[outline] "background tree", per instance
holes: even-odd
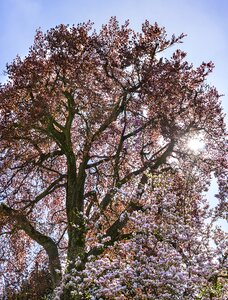
[[[0,87],[0,125],[1,131],[0,152],[1,222],[0,271],[12,285],[20,283],[21,273],[25,275],[38,261],[41,268],[48,262],[56,299],[86,299],[100,297],[104,299],[203,299],[223,299],[225,292],[224,282],[226,258],[224,233],[204,221],[211,217],[213,221],[225,215],[225,170],[225,132],[218,91],[206,83],[206,78],[213,68],[213,63],[203,63],[196,69],[184,60],[187,53],[177,50],[168,58],[164,58],[165,51],[175,44],[181,42],[183,36],[167,38],[164,28],[144,22],[141,33],[134,32],[127,22],[121,27],[114,17],[98,32],[91,32],[92,26],[90,22],[72,27],[61,25],[44,33],[37,31],[34,44],[24,59],[17,57],[12,64],[7,66],[8,82]],[[214,211],[210,210],[203,194],[208,187],[212,172],[217,176],[219,186],[218,205]],[[204,141],[204,149],[192,151],[188,146],[188,141],[194,137]],[[212,238],[217,243],[215,248],[210,243]]]

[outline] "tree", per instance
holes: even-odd
[[[225,267],[227,254],[225,250],[225,236],[222,230],[213,226],[217,218],[225,216],[226,207],[225,198],[226,189],[225,130],[219,95],[215,88],[207,85],[206,78],[213,68],[213,63],[202,63],[197,69],[185,61],[186,53],[177,49],[168,59],[164,56],[167,49],[183,40],[184,35],[167,37],[164,28],[144,22],[141,33],[133,31],[127,22],[121,27],[115,18],[111,18],[108,24],[103,26],[100,32],[91,32],[92,26],[90,22],[70,27],[63,24],[44,33],[37,31],[34,43],[24,60],[18,57],[7,66],[8,82],[2,85],[0,93],[1,139],[0,143],[1,175],[0,181],[1,195],[0,213],[1,221],[0,271],[7,282],[18,287],[22,274],[26,275],[38,262],[41,269],[48,265],[57,299],[159,299],[225,299]],[[210,209],[204,195],[213,172],[217,178],[219,187],[218,204],[215,210]],[[187,145],[190,139],[203,139],[204,149],[192,151]],[[210,243],[214,239],[216,247]]]

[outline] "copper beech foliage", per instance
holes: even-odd
[[[8,81],[0,88],[0,201],[0,271],[2,292],[7,285],[17,289],[38,263],[40,270],[48,265],[55,291],[55,299],[226,299],[226,241],[224,232],[213,225],[217,218],[225,217],[226,209],[225,197],[226,185],[225,130],[219,95],[216,89],[207,84],[206,78],[213,68],[213,63],[203,63],[197,68],[185,61],[186,53],[178,49],[169,57],[166,50],[182,41],[184,35],[167,37],[165,29],[145,21],[140,32],[134,32],[127,22],[121,27],[115,18],[111,18],[108,24],[103,26],[99,32],[92,31],[92,22],[71,26],[60,25],[44,33],[37,31],[34,43],[25,59],[18,57],[7,67]],[[212,174],[217,178],[219,189],[217,206],[211,210],[205,196]],[[198,151],[193,151],[187,146],[190,139],[199,137],[204,140],[205,147]]]

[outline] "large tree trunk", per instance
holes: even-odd
[[[68,261],[67,272],[68,274],[73,276],[72,270],[80,272],[84,268],[85,258],[85,238],[86,230],[83,213],[84,213],[84,187],[86,175],[85,170],[85,166],[87,162],[87,158],[81,164],[77,175],[75,155],[72,151],[68,158],[67,166],[68,168],[68,172],[66,200],[66,207],[68,226],[68,240],[67,263]],[[76,299],[75,296],[72,299],[71,292],[71,287],[67,286],[69,287],[65,287],[61,299],[65,300]]]
[[[74,262],[78,256],[84,255],[85,245],[85,227],[83,215],[84,205],[84,190],[85,176],[85,171],[81,164],[78,174],[76,168],[76,160],[73,151],[68,157],[68,164],[67,162],[68,171],[66,201],[66,207],[68,227],[68,250],[67,257],[68,261],[74,263]]]

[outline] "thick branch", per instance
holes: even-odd
[[[174,141],[171,141],[167,148],[162,155],[161,154],[156,160],[148,161],[145,165],[138,169],[130,173],[123,178],[119,181],[117,186],[120,187],[124,184],[130,180],[134,177],[138,175],[143,173],[146,169],[151,168],[149,169],[154,170],[158,168],[163,164],[165,163],[166,159],[171,153],[173,151],[174,145]]]
[[[7,206],[6,204],[2,203],[0,206],[0,214],[1,214],[8,217],[16,223],[16,227],[23,230],[29,237],[35,241],[44,248],[48,256],[49,260],[49,266],[50,272],[52,276],[53,286],[57,286],[61,279],[61,274],[60,276],[61,268],[57,246],[56,243],[50,237],[43,234],[37,230],[33,226],[30,222],[27,217],[23,215],[19,212]]]
[[[124,110],[124,106],[127,100],[128,93],[125,92],[125,93],[122,98],[121,96],[120,98],[117,102],[112,111],[106,120],[101,125],[99,128],[94,134],[92,138],[92,140],[95,140],[97,136],[98,136],[107,129],[110,124],[117,119],[118,115]]]
[[[41,153],[40,157],[37,163],[38,165],[42,165],[42,163],[50,158],[52,158],[63,155],[63,152],[60,150],[55,150],[57,151],[50,152],[45,154]]]
[[[106,232],[105,236],[110,236],[112,241],[116,241],[117,240],[121,230],[125,227],[129,219],[128,214],[133,212],[134,211],[143,209],[141,205],[132,201],[122,214],[118,217],[116,221],[110,226]],[[161,166],[165,162],[167,157],[169,156],[172,151],[174,147],[174,141],[171,141],[166,150],[162,155],[158,157],[153,165],[150,164],[143,167],[129,174],[125,177],[119,182],[119,186],[121,186],[129,180],[134,176],[138,175],[145,171],[148,167],[152,170],[156,169]],[[101,203],[101,209],[103,210],[107,207],[115,193],[115,192],[110,193],[109,191],[103,199]],[[144,181],[144,176],[143,179]]]
[[[147,127],[153,124],[156,121],[153,119],[151,119],[145,123],[141,126],[129,133],[123,136],[124,141],[125,140],[131,137],[136,135],[141,132]]]
[[[124,125],[121,134],[119,142],[115,156],[114,169],[114,174],[113,176],[115,181],[118,182],[119,180],[119,169],[120,157],[123,146],[124,140],[124,136],[126,129],[126,110],[124,110]]]
[[[36,196],[34,200],[29,202],[24,208],[26,208],[30,206],[32,206],[32,207],[41,200],[48,195],[52,193],[58,188],[64,186],[64,183],[63,185],[59,184],[65,176],[63,175],[61,176],[50,184],[47,188],[38,195]]]
[[[168,146],[164,153],[159,156],[155,161],[149,161],[143,166],[137,170],[134,171],[125,176],[125,177],[118,182],[117,181],[116,187],[119,188],[134,177],[138,175],[143,174],[143,176],[140,183],[139,184],[139,188],[141,188],[145,182],[143,181],[146,181],[144,172],[146,171],[146,169],[150,168],[150,170],[154,170],[158,168],[163,164],[165,163],[166,159],[170,154],[172,151],[174,147],[174,141],[172,141]],[[116,193],[117,191],[114,187],[112,190],[106,193],[100,204],[100,208],[103,212],[107,207]]]

